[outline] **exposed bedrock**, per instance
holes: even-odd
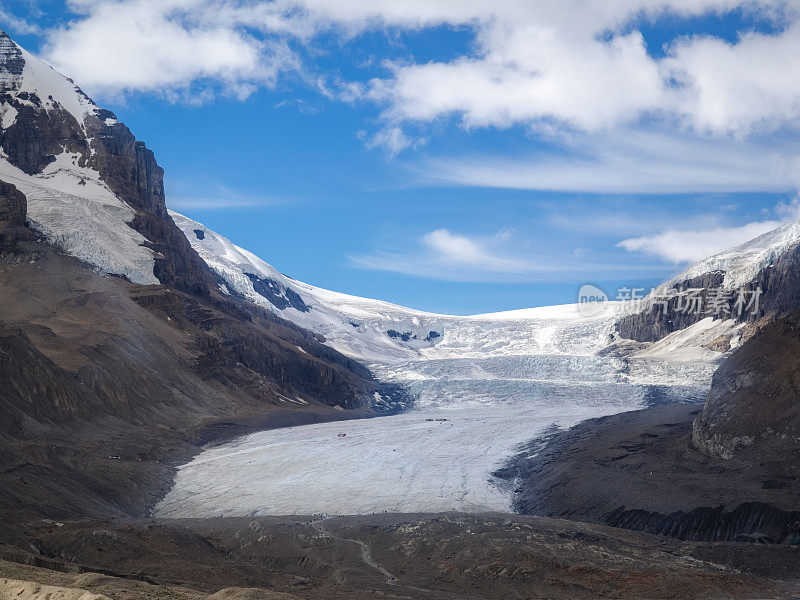
[[[7,252],[13,250],[19,241],[31,239],[34,235],[26,226],[27,204],[25,196],[10,184],[0,181],[0,252]]]
[[[731,355],[715,374],[705,407],[694,422],[692,439],[698,449],[726,460],[738,455],[745,459],[755,461],[780,460],[788,470],[787,476],[800,478],[800,311],[796,311],[767,325]]]
[[[800,480],[797,476],[797,460],[787,455],[740,457],[725,460],[697,450],[692,443],[692,421],[701,411],[701,405],[667,405],[584,422],[573,429],[555,434],[535,457],[520,456],[497,474],[515,482],[515,507],[518,512],[575,519],[694,540],[800,543]],[[530,455],[539,449],[532,447]]]
[[[638,314],[625,316],[617,323],[617,330],[622,337],[642,342],[654,342],[710,316],[718,318],[733,318],[740,322],[755,323],[764,318],[770,319],[778,317],[800,306],[800,245],[796,245],[778,257],[768,266],[760,271],[753,280],[736,290],[723,309],[716,315],[706,312],[684,311],[677,298],[670,299],[665,306],[660,304]],[[707,308],[711,290],[719,288],[724,281],[724,273],[717,271],[676,283],[673,289],[702,289],[701,295]],[[761,289],[757,310],[734,310],[734,304],[740,290],[746,294]]]
[[[683,539],[710,541],[723,541],[769,543],[781,543],[800,545],[800,511],[785,511],[764,503],[753,502],[742,504],[731,510],[727,510],[723,507],[701,507],[686,511],[678,511],[666,514],[637,509],[618,508],[608,514],[605,519],[606,525]]]

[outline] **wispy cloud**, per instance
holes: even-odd
[[[42,33],[42,29],[38,25],[16,15],[1,7],[0,8],[0,24],[12,32],[20,34],[38,34]]]
[[[220,184],[208,182],[202,185],[179,181],[172,184],[176,192],[167,195],[167,205],[171,210],[184,211],[242,210],[275,206],[285,204],[286,200],[276,197],[250,194],[241,192]]]
[[[558,139],[546,150],[522,160],[505,156],[480,156],[428,159],[419,168],[426,182],[450,185],[570,192],[625,194],[658,194],[761,191],[780,192],[796,189],[800,180],[800,143],[779,140],[734,142],[726,138],[707,138],[655,130],[625,130],[606,135],[575,134]]]
[[[394,157],[410,147],[417,148],[426,145],[428,138],[415,138],[408,136],[399,126],[386,126],[371,137],[364,129],[358,133],[358,137],[363,141],[368,149],[382,148],[387,152],[390,157]]]
[[[619,246],[631,252],[638,252],[656,257],[671,263],[679,264],[696,262],[725,250],[736,246],[774,229],[780,225],[778,221],[751,222],[743,226],[705,230],[668,230],[656,235],[628,239],[620,242]]]
[[[629,274],[633,270],[643,273],[659,271],[664,269],[613,262],[593,262],[585,259],[591,254],[586,248],[574,249],[561,255],[549,254],[538,254],[524,250],[512,231],[507,229],[491,235],[467,235],[455,233],[447,229],[439,229],[424,234],[412,247],[401,250],[375,252],[371,254],[355,255],[349,257],[351,264],[358,268],[393,272],[425,278],[452,281],[491,282],[529,282],[562,278],[565,273],[593,276],[624,273]]]

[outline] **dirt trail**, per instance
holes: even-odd
[[[308,525],[326,537],[340,541],[352,543],[359,547],[362,561],[367,565],[380,573],[385,579],[385,584],[409,590],[421,592],[430,595],[431,597],[442,593],[425,588],[421,588],[408,585],[401,583],[396,576],[373,558],[371,549],[368,544],[358,539],[342,537],[335,534],[324,528],[322,522],[335,518],[332,516],[327,516],[315,520],[308,523]]]

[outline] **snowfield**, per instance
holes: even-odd
[[[26,196],[28,205],[28,222],[45,238],[71,255],[94,266],[102,273],[113,273],[126,276],[132,282],[142,284],[159,284],[154,272],[154,252],[145,246],[146,239],[128,224],[135,218],[135,210],[116,197],[101,179],[98,172],[78,165],[78,155],[61,154],[39,174],[31,176],[12,165],[0,154],[0,179],[12,184]]]

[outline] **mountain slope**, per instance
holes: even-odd
[[[19,47],[0,31],[0,111],[2,115],[0,180],[14,186],[26,199],[26,222],[48,242],[95,268],[99,273],[117,275],[136,284],[168,286],[161,298],[146,301],[165,318],[173,318],[172,311],[196,314],[202,309],[178,304],[170,294],[183,291],[205,310],[219,311],[242,324],[239,333],[218,332],[230,347],[224,345],[215,355],[238,364],[244,351],[233,349],[247,340],[246,325],[253,320],[252,306],[220,293],[218,278],[193,249],[167,213],[164,199],[163,172],[152,154],[113,114],[96,106],[72,81],[67,79]],[[302,364],[315,360],[339,363],[367,381],[371,379],[365,368],[314,343],[305,351],[287,342],[280,352]],[[351,399],[346,404],[371,403],[372,392],[363,391],[358,401]],[[370,382],[366,386],[371,389],[377,384]]]
[[[66,516],[143,513],[166,490],[175,460],[186,460],[205,442],[271,426],[372,415],[401,408],[408,401],[404,389],[376,381],[366,367],[322,344],[317,336],[253,304],[220,292],[220,282],[169,217],[164,203],[163,172],[150,151],[110,113],[98,107],[71,82],[0,34],[0,368],[0,508]]]
[[[800,222],[792,222],[738,246],[703,260],[661,285],[646,300],[640,313],[623,316],[617,325],[617,330],[622,337],[642,342],[654,342],[674,332],[679,331],[709,316],[716,318],[731,318],[740,323],[755,323],[764,318],[772,318],[787,313],[800,305]],[[698,312],[688,309],[693,302],[702,303],[704,310]]]
[[[761,290],[758,310],[741,316],[722,314],[738,324],[739,339],[715,373],[703,408],[680,406],[658,407],[585,422],[571,430],[555,435],[545,447],[519,456],[502,473],[518,480],[517,508],[523,512],[572,518],[688,539],[749,541],[797,544],[800,536],[800,378],[800,223],[790,223],[751,241],[703,261],[661,286],[642,313],[624,316],[617,325],[618,333],[643,341],[660,340],[650,347],[658,347],[711,319],[708,314],[694,315],[680,312],[677,300],[671,300],[665,315],[654,296],[694,287],[705,301],[718,289],[728,292]]]
[[[203,225],[175,212],[171,212],[173,219],[190,241],[192,246],[223,282],[227,291],[265,308],[286,319],[322,335],[330,346],[356,358],[379,363],[397,364],[411,360],[432,360],[552,354],[594,355],[620,339],[614,335],[614,324],[625,312],[625,306],[611,302],[605,310],[589,314],[582,313],[578,305],[550,306],[471,316],[455,316],[425,312],[381,301],[325,290],[288,277],[263,260]],[[718,336],[730,332],[733,323],[724,327],[696,327],[677,343],[677,338],[670,339],[669,352],[678,355],[683,348],[703,348],[712,332]],[[647,354],[652,356],[658,353],[658,347],[647,349]],[[648,346],[636,346],[633,356]],[[714,351],[704,353],[706,359],[714,358]]]

